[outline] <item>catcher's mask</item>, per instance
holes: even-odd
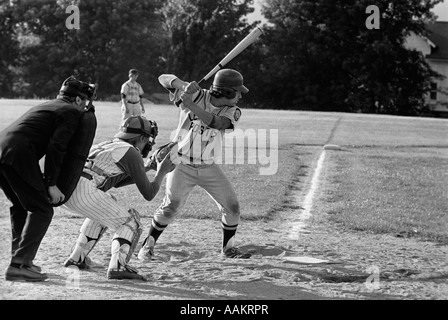
[[[153,141],[148,141],[148,143],[146,144],[141,152],[143,158],[145,158],[150,154],[148,153],[152,150],[152,146],[156,143]]]
[[[155,140],[158,134],[158,127],[156,122],[152,120],[149,120],[144,117],[140,116],[132,116],[123,121],[121,125],[120,130],[114,137],[122,139],[127,140],[140,136],[148,137],[150,139],[141,152],[143,157],[146,158],[151,150],[153,145],[155,144]]]

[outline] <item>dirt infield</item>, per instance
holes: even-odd
[[[312,218],[296,240],[292,240],[285,231],[297,216],[297,211],[283,212],[274,220],[269,222],[259,222],[244,221],[238,234],[238,243],[242,249],[251,251],[254,255],[250,260],[231,260],[221,258],[219,254],[221,235],[219,221],[188,219],[179,219],[167,228],[156,248],[156,259],[149,263],[141,263],[134,256],[133,263],[147,278],[147,282],[124,280],[106,280],[106,270],[110,256],[109,251],[111,233],[107,232],[92,254],[92,258],[96,265],[93,271],[76,272],[62,266],[78,233],[73,224],[81,225],[83,219],[71,216],[59,209],[35,260],[49,275],[49,280],[42,283],[5,282],[3,275],[0,281],[0,299],[26,300],[55,299],[83,299],[106,300],[116,299],[167,300],[250,300],[255,299],[280,300],[351,299],[360,300],[393,299],[448,299],[448,269],[446,261],[448,247],[406,238],[344,231],[317,215]],[[9,257],[9,246],[10,228],[8,218],[3,216],[0,221],[1,234],[0,269],[5,270]],[[327,261],[326,263],[314,264],[294,262],[299,257],[310,257]]]

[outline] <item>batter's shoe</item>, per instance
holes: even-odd
[[[234,247],[232,247],[227,249],[223,252],[223,256],[226,258],[241,259],[247,259],[251,257],[251,254],[249,253],[245,253],[241,252],[238,248]]]
[[[113,280],[134,279],[138,280],[147,281],[147,279],[138,273],[136,269],[128,265],[123,266],[119,265],[119,267],[115,269],[108,269],[107,272],[107,278]]]
[[[78,262],[70,258],[65,261],[64,264],[65,267],[75,266],[79,269],[82,270],[90,270],[93,264],[90,258],[88,257],[84,257],[86,258],[82,261],[78,261]]]
[[[142,261],[150,261],[153,259],[154,253],[154,248],[155,242],[154,237],[150,236],[145,240],[142,247],[139,251],[138,255],[138,259]]]
[[[16,281],[37,282],[44,281],[49,278],[46,274],[38,272],[35,268],[28,266],[22,265],[19,267],[10,266],[6,269],[5,278],[8,281]]]

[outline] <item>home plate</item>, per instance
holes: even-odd
[[[329,260],[325,260],[309,257],[301,256],[303,257],[285,257],[284,259],[289,262],[292,262],[306,264],[314,264],[325,263],[329,263]]]

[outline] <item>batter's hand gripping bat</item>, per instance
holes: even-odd
[[[244,50],[251,44],[261,36],[262,32],[261,28],[256,27],[227,54],[209,73],[198,82],[199,85],[207,80],[215,74],[215,73],[221,69],[234,58]],[[180,98],[176,103],[177,107],[183,102]]]

